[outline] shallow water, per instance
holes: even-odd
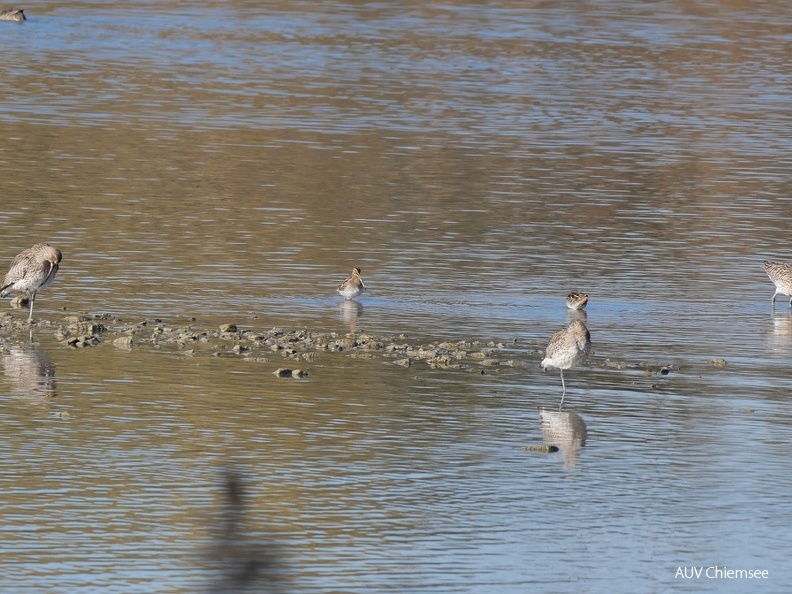
[[[217,576],[205,556],[222,509],[222,470],[231,465],[242,474],[248,498],[246,529],[254,543],[277,543],[288,592],[541,592],[784,591],[789,580],[789,410],[792,315],[783,296],[771,310],[772,287],[761,268],[762,259],[790,260],[787,221],[792,217],[789,44],[792,10],[785,2],[444,3],[250,2],[39,2],[26,8],[26,24],[0,23],[0,33],[15,57],[0,65],[0,167],[2,171],[0,262],[43,239],[65,253],[57,281],[37,298],[35,317],[49,319],[76,312],[215,327],[224,322],[259,331],[277,327],[400,335],[419,342],[474,340],[503,342],[514,367],[444,370],[331,352],[303,365],[311,374],[304,380],[275,378],[279,355],[261,363],[238,357],[185,356],[163,349],[69,348],[45,331],[3,338],[0,421],[3,430],[1,591],[194,592]],[[562,299],[572,289],[591,294],[586,319],[595,348],[587,367],[569,372],[566,405],[586,426],[586,444],[549,455],[523,449],[546,442],[538,407],[557,408],[561,390],[557,375],[537,368],[547,339],[569,321]],[[769,570],[766,580],[675,580],[678,567],[713,566]],[[355,265],[361,267],[369,291],[357,304],[343,304],[333,290]],[[643,365],[671,365],[670,374],[647,376]]]

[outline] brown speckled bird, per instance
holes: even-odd
[[[45,243],[38,243],[18,254],[13,261],[0,289],[0,297],[4,297],[12,291],[25,293],[29,301],[29,320],[32,319],[33,304],[38,291],[52,283],[57,272],[63,256],[60,251]]]
[[[566,305],[568,309],[577,311],[579,310],[583,310],[587,304],[589,300],[589,296],[584,293],[575,291],[568,294],[566,298]]]
[[[563,373],[563,369],[570,369],[583,363],[587,358],[591,349],[590,333],[584,323],[579,320],[574,320],[564,329],[560,330],[553,335],[549,342],[545,352],[545,356],[541,363],[542,369],[555,368],[560,370],[562,385],[562,395],[561,404],[563,404],[565,393],[565,385]]]
[[[346,299],[351,299],[355,297],[365,290],[365,286],[361,278],[361,268],[355,267],[352,272],[352,276],[339,285],[337,291]]]
[[[13,21],[18,22],[22,22],[26,20],[23,9],[9,9],[0,11],[0,20]]]
[[[776,296],[780,294],[790,297],[790,305],[792,308],[792,264],[786,263],[778,263],[764,260],[763,265],[764,269],[770,279],[776,285],[776,290],[772,298],[773,305],[775,304]]]

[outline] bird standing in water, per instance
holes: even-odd
[[[776,295],[781,294],[790,297],[790,305],[792,308],[792,264],[786,263],[778,263],[764,260],[763,265],[764,269],[770,279],[776,285],[776,290],[772,298],[772,304],[775,305]]]
[[[30,307],[28,320],[32,319],[33,302],[38,291],[52,283],[57,272],[63,256],[60,251],[45,243],[38,243],[18,254],[13,261],[0,289],[0,297],[4,297],[12,291],[18,291],[27,295]]]
[[[23,9],[9,9],[0,11],[0,20],[13,21],[18,22],[22,22],[26,20]]]
[[[566,298],[566,305],[568,309],[576,311],[583,310],[588,302],[589,298],[587,294],[580,292],[575,291],[568,294]]]
[[[352,272],[352,276],[339,285],[337,291],[346,299],[351,299],[355,297],[365,290],[365,286],[361,278],[361,270],[359,267],[355,267]]]
[[[566,328],[555,333],[550,340],[545,352],[545,357],[540,364],[545,371],[548,367],[559,369],[562,383],[562,395],[561,404],[562,406],[565,394],[565,385],[563,373],[563,369],[570,369],[583,363],[587,358],[591,349],[590,333],[584,323],[579,320],[573,320]]]

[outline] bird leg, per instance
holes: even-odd
[[[563,407],[563,403],[565,395],[565,385],[563,373],[563,369],[560,369],[560,373],[562,384],[562,396],[560,405],[559,410]]]
[[[33,304],[35,299],[35,293],[33,293],[29,298],[29,316],[28,321],[30,322],[32,319]]]

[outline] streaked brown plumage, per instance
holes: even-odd
[[[21,22],[27,20],[22,9],[9,9],[0,11],[0,20],[13,21],[17,22]]]
[[[764,261],[763,264],[764,269],[771,281],[775,284],[776,290],[772,298],[772,303],[775,304],[776,296],[780,294],[790,297],[790,307],[792,307],[792,264],[786,263],[780,263],[768,261]]]
[[[589,296],[584,293],[575,291],[568,294],[566,298],[566,305],[568,309],[575,310],[580,310],[584,309],[589,300]]]
[[[361,268],[355,267],[352,272],[352,276],[339,285],[337,291],[346,299],[351,299],[355,297],[365,290],[365,286],[361,278]]]
[[[33,304],[37,292],[52,283],[57,272],[63,256],[60,251],[45,243],[38,243],[18,254],[13,261],[0,289],[0,297],[4,297],[12,291],[25,293],[29,301],[30,310],[28,320],[32,319]]]
[[[562,405],[565,394],[565,385],[563,373],[563,369],[570,369],[583,363],[587,358],[591,349],[590,333],[584,323],[579,320],[573,320],[567,327],[555,333],[550,340],[546,349],[544,358],[541,363],[542,369],[555,368],[560,370],[562,385]]]

